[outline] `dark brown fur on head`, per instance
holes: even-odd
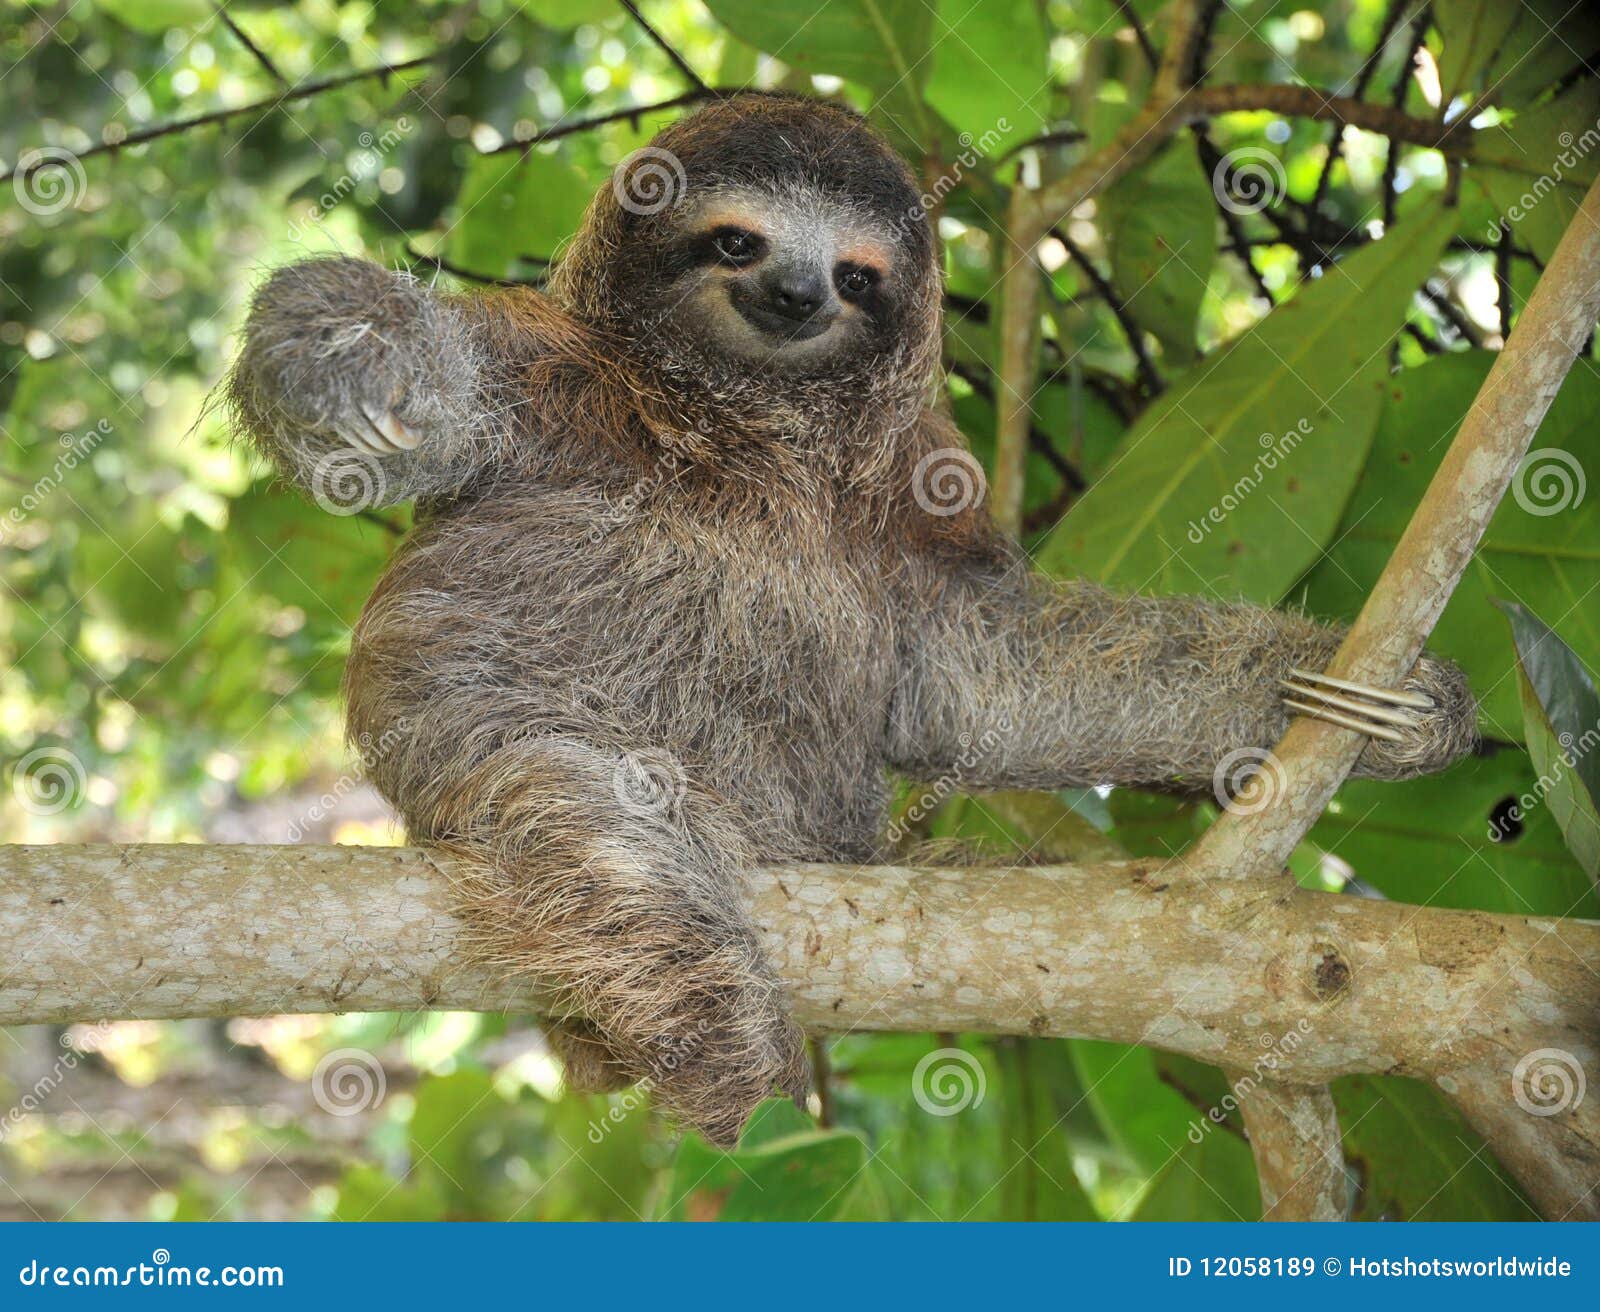
[[[862,440],[864,422],[879,436],[886,427],[885,406],[906,428],[927,405],[938,363],[941,278],[933,233],[908,167],[854,110],[785,93],[743,93],[718,99],[660,132],[647,149],[630,158],[592,201],[581,230],[560,260],[550,283],[549,296],[581,321],[625,344],[627,359],[645,374],[666,383],[702,421],[781,430],[836,429],[842,440]],[[804,202],[855,216],[893,246],[895,259],[848,351],[825,353],[810,367],[798,371],[775,358],[771,368],[757,369],[707,346],[702,333],[683,323],[675,277],[694,255],[682,221],[706,198],[726,193],[770,197],[774,207]]]

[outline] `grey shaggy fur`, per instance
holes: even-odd
[[[961,438],[931,397],[937,361],[939,274],[928,231],[897,229],[893,335],[804,374],[710,360],[693,324],[673,325],[652,252],[672,237],[672,214],[644,221],[622,210],[605,187],[545,297],[527,291],[439,297],[406,277],[352,260],[316,260],[277,272],[258,293],[229,391],[236,421],[289,478],[307,487],[354,404],[394,409],[424,438],[418,449],[383,461],[383,499],[425,498],[424,515],[371,598],[355,635],[347,676],[349,732],[377,744],[371,771],[417,840],[436,845],[457,875],[463,909],[487,958],[561,986],[576,1018],[555,1031],[573,1083],[597,1089],[647,1077],[667,1107],[720,1143],[732,1142],[751,1109],[776,1086],[799,1098],[809,1087],[802,1038],[740,905],[740,879],[758,861],[883,859],[890,771],[980,788],[1146,783],[1209,792],[1217,764],[1235,748],[1268,748],[1288,726],[1276,681],[1293,666],[1324,667],[1341,634],[1298,615],[1195,599],[1128,597],[1040,578],[978,512],[931,516],[914,497],[917,462]],[[867,178],[877,196],[916,196],[909,173],[853,114],[795,98],[745,97],[716,103],[659,136],[703,186],[749,133],[819,195]],[[1446,766],[1473,745],[1476,707],[1456,667],[1424,656],[1407,685],[1433,695],[1439,708],[1401,744],[1369,743],[1357,772],[1395,779]],[[847,143],[832,164],[813,141]]]

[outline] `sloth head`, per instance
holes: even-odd
[[[625,160],[591,205],[583,229],[558,265],[550,291],[580,317],[628,342],[632,353],[678,377],[700,377],[719,393],[770,392],[805,378],[815,391],[925,387],[937,356],[939,277],[933,235],[908,168],[856,112],[824,102],[790,95],[746,93],[718,100],[661,132],[650,146]]]

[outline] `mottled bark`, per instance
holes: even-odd
[[[1555,1048],[1592,1073],[1600,1059],[1600,924],[1452,911],[1314,893],[1272,881],[1187,881],[1148,861],[1001,871],[805,866],[763,868],[750,881],[749,908],[803,1025],[812,1030],[966,1031],[1094,1038],[1166,1048],[1276,1083],[1308,1087],[1350,1072],[1392,1072],[1431,1081],[1453,1098],[1549,1215],[1600,1213],[1600,1099],[1590,1096],[1551,1115],[1534,1115],[1517,1098],[1512,1075],[1529,1054]],[[0,848],[0,929],[9,945],[0,990],[0,1023],[432,1008],[539,1010],[539,994],[466,964],[447,871],[414,848],[65,846]]]

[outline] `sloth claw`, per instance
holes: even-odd
[[[1291,678],[1279,680],[1285,692],[1285,705],[1300,714],[1319,719],[1392,743],[1404,742],[1401,730],[1420,728],[1424,720],[1414,712],[1435,709],[1435,701],[1423,694],[1406,690],[1384,689],[1296,668],[1290,670]]]

